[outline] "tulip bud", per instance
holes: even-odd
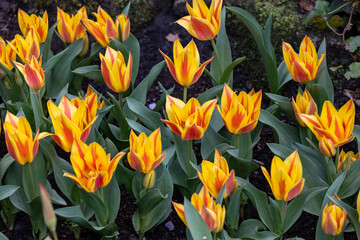
[[[333,202],[330,202],[330,205],[326,204],[323,210],[322,215],[322,223],[321,223],[324,233],[334,236],[339,235],[342,231],[345,225],[346,217],[347,217],[347,213],[345,209],[342,209],[334,204]],[[340,199],[335,195],[334,197],[338,199]]]
[[[19,71],[17,70],[15,70],[15,80],[16,84],[20,87],[22,87],[23,81]]]
[[[322,154],[328,157],[331,157],[335,155],[336,153],[336,149],[332,141],[331,140],[324,137],[322,137],[322,138],[319,142],[319,148]]]
[[[87,53],[89,46],[89,42],[87,34],[85,34],[83,38],[83,47],[81,51],[78,55],[81,57],[85,55]]]
[[[43,184],[39,183],[40,192],[41,202],[42,202],[42,206],[44,221],[46,225],[51,232],[55,232],[56,230],[56,226],[57,222],[53,207],[50,197],[47,191],[42,185]]]
[[[348,171],[350,168],[352,160],[352,157],[349,155],[346,159],[342,167],[342,168],[344,171]]]
[[[156,175],[154,170],[151,171],[145,174],[143,181],[143,187],[149,189],[153,188],[155,183]]]

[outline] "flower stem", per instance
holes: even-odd
[[[239,149],[239,139],[240,141],[239,137],[240,139],[240,134],[235,134],[235,148],[238,149]]]
[[[100,190],[100,197],[103,203],[104,203],[104,194],[103,187],[101,187]]]
[[[324,159],[324,163],[326,170],[327,175],[330,186],[332,182],[333,182],[331,174],[329,168],[329,161],[332,161],[331,157],[324,157],[326,158],[322,158]]]
[[[123,92],[120,92],[119,95],[119,102],[121,110],[123,110]]]
[[[216,236],[217,233],[215,232],[212,234],[213,240],[216,240],[217,239]]]
[[[183,102],[186,103],[187,101],[187,91],[188,87],[186,86],[184,86],[183,95]]]
[[[286,217],[287,205],[287,201],[285,201],[282,208],[281,219],[282,217],[282,226],[284,225],[285,215]],[[283,238],[283,233],[284,233],[282,229],[281,234],[280,240]]]
[[[219,55],[214,39],[211,39],[211,43],[214,50],[214,53],[217,60],[220,73],[219,75],[221,76],[222,72],[222,69]]]
[[[43,117],[45,117],[44,114],[41,100],[40,91],[41,90],[37,90],[36,92],[37,98],[39,105],[42,118]]]
[[[30,163],[26,163],[28,170],[29,178],[30,178],[31,194],[31,200],[35,198],[35,189],[33,177],[31,168]]]
[[[340,147],[337,147],[336,150],[335,161],[335,165],[336,169],[338,169],[339,159],[339,154],[340,152],[339,151]]]
[[[58,240],[58,237],[56,231],[53,231],[52,233],[54,240]]]

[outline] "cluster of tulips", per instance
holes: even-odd
[[[324,41],[317,52],[309,37],[305,36],[297,54],[289,43],[283,43],[283,62],[277,67],[270,37],[271,17],[264,30],[247,11],[234,7],[224,8],[222,0],[213,0],[209,7],[201,0],[192,0],[192,6],[187,4],[189,15],[176,21],[198,40],[210,41],[214,50],[213,57],[201,64],[200,54],[193,40],[184,47],[177,39],[173,46],[173,59],[160,50],[165,61],[158,63],[138,85],[134,85],[139,67],[139,43],[130,30],[128,15],[130,4],[114,19],[99,6],[94,20],[89,20],[84,6],[74,15],[70,15],[58,8],[56,23],[49,29],[47,11],[42,17],[18,11],[19,26],[23,36],[17,34],[11,42],[0,39],[0,77],[1,115],[8,154],[0,160],[0,202],[3,208],[1,216],[9,229],[13,227],[15,214],[21,210],[30,216],[34,236],[43,240],[49,229],[56,240],[56,216],[65,218],[73,224],[73,229],[87,228],[107,238],[113,238],[119,235],[115,220],[120,215],[120,185],[125,185],[127,191],[136,201],[137,209],[132,218],[133,225],[141,240],[145,237],[145,233],[165,221],[173,208],[187,227],[187,239],[281,239],[304,211],[319,217],[315,239],[344,239],[344,231],[353,232],[360,238],[360,168],[359,153],[343,151],[342,146],[357,138],[359,151],[360,126],[355,126],[355,105],[351,99],[337,111],[333,104],[333,89],[326,63]],[[234,91],[232,70],[246,58],[238,58],[233,61],[225,27],[226,10],[234,13],[249,29],[256,41],[264,63],[270,90],[266,95],[272,101],[268,109],[260,109],[264,91]],[[271,189],[274,199],[251,184],[249,177],[266,159],[253,160],[253,150],[260,138],[261,131],[264,124],[272,127],[277,136],[277,143],[267,143],[273,154],[270,172],[262,165],[261,170]],[[184,87],[182,100],[171,96],[173,89],[166,89],[159,83],[162,92],[157,106],[152,110],[145,106],[147,91],[166,64],[175,82]],[[187,89],[197,82],[205,71],[214,85],[198,97],[188,99]],[[84,77],[107,85],[118,97],[109,93],[102,95],[89,85],[85,94],[79,87]],[[51,50],[51,39],[56,28],[67,48],[55,55]],[[292,101],[280,94],[284,84],[295,84],[292,80],[299,83],[299,92]],[[174,186],[184,197],[184,203],[171,202]],[[257,210],[259,218],[254,220],[245,215],[250,204]],[[200,153],[203,160],[197,159],[193,149],[193,143],[200,143]],[[280,120],[285,113],[294,119],[292,126]],[[49,174],[53,174],[60,196],[48,180]],[[90,44],[87,33],[91,34],[97,42]],[[90,64],[98,56],[101,66]],[[165,120],[159,113],[164,108]]]

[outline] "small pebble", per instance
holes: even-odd
[[[148,108],[152,110],[156,107],[156,103],[150,103],[148,107],[150,107]]]

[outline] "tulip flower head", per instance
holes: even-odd
[[[11,60],[15,61],[16,59],[16,53],[11,47],[8,43],[7,45],[6,43],[0,36],[0,61],[8,70],[12,70],[13,68],[13,64],[12,66]],[[15,40],[12,41],[12,44],[15,44]]]
[[[299,114],[298,115],[301,119],[310,129],[314,133],[316,137],[319,141],[324,137],[330,140],[333,144],[335,148],[343,145],[355,139],[352,133],[354,127],[355,115],[355,107],[353,101],[349,100],[345,105],[341,107],[338,112],[330,101],[325,101],[323,105],[320,117],[317,112],[315,115]]]
[[[132,74],[133,61],[131,53],[129,51],[129,57],[127,65],[121,52],[113,49],[109,47],[106,48],[105,57],[101,53],[99,54],[101,62],[101,71],[105,82],[108,87],[115,92],[119,93],[124,92],[129,88],[131,80]]]
[[[167,95],[166,102],[166,110],[167,116],[169,120],[161,120],[176,134],[181,136],[182,140],[196,140],[202,138],[210,122],[212,114],[216,104],[217,99],[207,101],[201,106],[197,99],[191,98],[186,104],[179,99]]]
[[[283,42],[282,48],[283,52],[284,60],[289,71],[294,81],[302,83],[308,82],[316,78],[319,68],[324,59],[325,54],[321,55],[320,59],[318,59],[317,53],[314,45],[310,39],[306,36],[305,36],[300,46],[299,55],[294,51],[290,44]]]
[[[335,155],[336,153],[336,149],[331,139],[325,138],[327,137],[322,137],[320,141],[319,142],[319,149],[323,155],[328,156],[326,157],[331,157]]]
[[[93,94],[95,93],[96,94],[90,86],[89,84],[87,90],[87,91],[84,96],[85,99],[89,97]],[[106,105],[105,101],[99,100],[98,99],[97,108],[99,110],[103,109]],[[79,97],[81,97],[80,93],[79,92]]]
[[[58,107],[51,101],[49,100],[47,104],[48,109],[50,117],[51,117],[55,133],[51,135],[54,141],[66,152],[70,152],[72,146],[75,139],[79,139],[82,141],[86,141],[90,132],[92,126],[96,120],[98,116],[96,115],[97,109],[97,97],[96,93],[94,93],[88,97],[84,99],[75,98],[70,100],[65,96],[62,98]]]
[[[242,90],[238,95],[225,83],[221,99],[221,110],[218,105],[217,108],[222,117],[223,121],[229,132],[236,134],[246,133],[252,131],[257,125],[260,114],[261,103],[262,97],[262,91],[257,92],[257,93],[253,90],[248,94]]]
[[[342,231],[345,225],[345,223],[347,215],[347,211],[344,209],[342,209],[336,205],[332,202],[330,202],[330,205],[326,204],[323,210],[322,215],[322,223],[321,221],[322,228],[325,234],[327,234],[333,236],[339,235]],[[336,195],[334,197],[340,200]]]
[[[74,170],[76,176],[72,175],[68,173],[64,173],[64,176],[69,178],[73,180],[76,184],[80,185],[85,191],[90,192],[95,192],[98,188],[107,186],[111,179],[120,159],[125,153],[121,152],[116,155],[111,161],[110,158],[110,153],[106,155],[105,151],[98,143],[94,142],[89,145],[87,145],[79,139],[75,139],[71,151],[70,160]]]
[[[305,180],[302,176],[302,166],[297,150],[296,150],[283,161],[277,156],[272,159],[271,168],[271,177],[265,167],[260,167],[269,184],[273,193],[274,197],[278,200],[290,201],[291,200],[300,194],[303,188]]]
[[[216,204],[214,200],[210,195],[207,189],[203,186],[199,193],[194,193],[191,198],[191,203],[197,210],[209,228],[210,232],[217,233],[222,231],[224,223],[226,213],[224,205],[223,208],[220,204]],[[185,205],[173,202],[172,203],[178,215],[183,222],[188,227],[185,217],[184,206]]]
[[[130,166],[135,170],[140,166],[140,171],[146,174],[153,170],[160,165],[166,155],[165,151],[161,154],[162,149],[161,136],[160,128],[159,128],[152,133],[151,133],[149,137],[146,136],[145,133],[140,133],[138,137],[133,130],[131,130],[129,142],[130,142],[130,151],[127,156],[128,160]]]
[[[292,105],[296,118],[298,122],[301,126],[306,127],[306,125],[301,119],[298,115],[298,113],[301,113],[309,115],[314,115],[317,111],[317,106],[315,102],[309,92],[305,89],[305,90],[302,96],[301,93],[298,93],[296,97],[296,102],[293,97],[292,100]]]
[[[39,182],[39,187],[41,200],[42,206],[42,211],[44,219],[44,221],[46,225],[51,232],[53,232],[56,230],[57,220],[54,211],[50,196],[48,192],[44,186],[40,183]]]
[[[19,26],[21,31],[24,36],[28,36],[27,35],[31,28],[32,29],[34,30],[39,40],[39,44],[45,42],[48,32],[48,18],[47,11],[44,12],[43,17],[37,16],[33,14],[30,16],[25,12],[20,9],[18,11],[18,18]]]
[[[344,164],[347,160],[349,157],[350,159],[350,161],[353,162],[360,159],[360,154],[359,152],[355,154],[353,151],[346,152],[346,154],[342,149],[339,155],[339,159],[337,169],[338,172],[342,169]]]
[[[207,64],[209,64],[212,58],[208,60],[200,66],[200,56],[196,45],[193,39],[184,49],[179,40],[175,40],[173,47],[174,62],[166,55],[160,50],[160,54],[161,53],[165,59],[170,72],[173,78],[181,85],[185,87],[189,86],[197,82],[204,70]]]
[[[71,16],[59,8],[57,8],[57,22],[58,20],[57,29],[59,34],[62,40],[66,43],[71,43],[78,39],[79,39],[83,38],[86,34],[86,30],[81,24],[80,20],[82,19],[86,20],[87,19],[87,15],[85,6],[84,6],[74,15],[76,16],[72,15]]]
[[[7,112],[5,120],[3,127],[4,128],[6,145],[10,155],[19,163],[23,165],[27,163],[31,163],[34,159],[37,153],[39,145],[39,140],[47,136],[47,133],[41,133],[37,132],[33,140],[33,134],[29,123],[25,117],[17,117],[11,113]]]
[[[93,13],[97,20],[96,22],[88,19],[82,19],[81,21],[83,25],[87,30],[96,40],[100,44],[105,48],[109,43],[111,39],[116,39],[122,42],[126,41],[130,34],[130,22],[128,18],[123,14],[119,15],[114,22],[108,13],[106,13],[99,5],[97,13]],[[118,32],[119,27],[121,29],[121,33]],[[122,39],[119,39],[119,35],[121,36]]]
[[[224,196],[226,199],[236,186],[237,182],[235,178],[234,170],[229,171],[228,165],[226,160],[217,149],[215,149],[214,162],[212,162],[205,160],[202,161],[201,166],[202,172],[197,171],[198,176],[200,180],[204,185],[209,192],[216,198],[217,198],[224,184],[226,185]]]
[[[39,58],[40,54],[39,40],[34,30],[30,29],[25,38],[18,34],[16,35],[14,40],[10,42],[8,42],[9,46],[16,52],[16,54],[21,60],[25,64],[26,60],[30,60],[33,56],[37,59]]]
[[[23,74],[25,80],[29,87],[35,90],[39,91],[43,86],[45,82],[44,68],[42,70],[41,65],[42,61],[40,56],[39,62],[35,57],[36,56],[32,56],[31,60],[27,59],[25,65],[15,62],[15,64],[20,72]]]
[[[180,25],[186,29],[192,36],[202,41],[209,40],[213,39],[218,33],[220,29],[221,21],[221,12],[222,4],[223,0],[212,0],[212,1],[209,9],[203,0],[193,0],[192,8],[187,2],[186,6],[189,13],[189,15],[182,18],[175,22]]]

